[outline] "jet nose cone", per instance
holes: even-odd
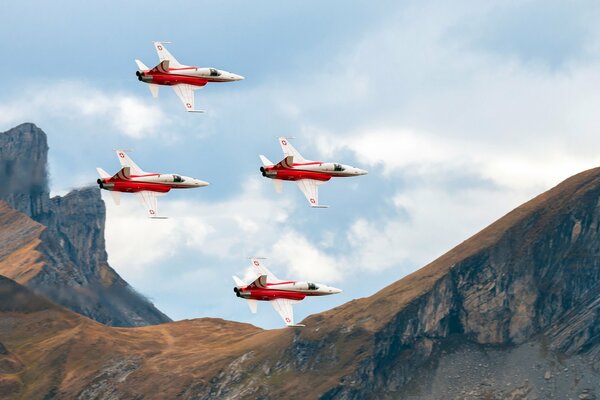
[[[198,185],[200,187],[204,187],[209,185],[209,183],[205,181],[200,180],[196,180],[196,185]]]
[[[330,287],[329,290],[331,294],[337,294],[342,292],[342,290],[334,287]]]
[[[244,78],[246,77],[236,74],[232,74],[233,79],[237,81],[242,80],[246,79]]]
[[[358,168],[360,169],[358,169],[358,174],[360,175],[364,175],[368,174],[368,171],[363,169]]]

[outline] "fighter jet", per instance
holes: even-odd
[[[158,97],[159,85],[164,85],[171,86],[184,105],[186,111],[191,112],[205,112],[201,110],[194,109],[194,91],[201,88],[210,82],[226,82],[244,80],[243,76],[210,67],[200,67],[183,65],[178,62],[165,47],[163,42],[153,42],[159,57],[160,63],[151,69],[146,66],[139,60],[135,60],[139,70],[135,72],[138,80],[149,84],[150,91],[153,97]]]
[[[209,184],[204,181],[176,174],[167,174],[149,173],[145,172],[136,164],[131,159],[124,150],[116,150],[117,155],[122,167],[122,169],[112,176],[100,168],[96,168],[100,177],[97,181],[100,188],[110,191],[116,205],[120,205],[120,192],[135,193],[142,204],[147,210],[148,217],[158,219],[162,219],[167,218],[158,216],[157,203],[157,196],[165,194],[172,189],[185,189],[203,187]]]
[[[306,160],[289,142],[287,138],[283,137],[279,137],[279,142],[282,148],[285,158],[281,161],[275,164],[270,161],[263,155],[259,156],[263,164],[260,170],[263,176],[269,178],[273,179],[276,191],[279,193],[283,190],[282,184],[282,180],[295,181],[302,192],[303,192],[311,207],[316,208],[325,208],[329,206],[319,205],[318,200],[318,186],[328,181],[333,177],[348,177],[362,175],[366,175],[368,171],[358,168],[338,163],[315,161]]]
[[[317,283],[307,282],[285,281],[279,279],[262,264],[259,258],[252,258],[250,267],[256,279],[248,284],[244,283],[239,277],[233,276],[236,285],[233,289],[237,297],[245,299],[249,306],[252,313],[257,313],[257,301],[269,301],[274,308],[280,315],[288,327],[302,327],[303,325],[294,323],[293,311],[292,305],[302,300],[307,296],[320,296],[340,293],[342,291],[336,288]]]

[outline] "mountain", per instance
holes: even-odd
[[[0,176],[3,182],[0,200],[0,274],[15,280],[56,303],[103,323],[116,326],[139,326],[168,322],[169,318],[153,306],[151,302],[133,290],[108,264],[104,238],[105,206],[96,187],[70,191],[67,195],[50,198],[46,168],[48,147],[45,133],[33,124],[23,124],[0,135]]]
[[[0,279],[0,341],[4,350],[0,362],[11,366],[9,372],[0,372],[0,398],[67,398],[128,399],[132,398],[233,399],[319,398],[324,399],[594,399],[600,397],[600,167],[579,174],[529,201],[421,269],[377,293],[305,319],[306,328],[265,331],[250,325],[207,318],[136,328],[119,328],[102,325],[46,301],[10,279]],[[29,249],[20,246],[22,257],[34,257]],[[35,237],[34,226],[21,231]]]

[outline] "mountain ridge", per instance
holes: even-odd
[[[187,320],[139,328],[111,328],[65,311],[41,310],[30,313],[0,312],[0,338],[6,349],[25,364],[18,396],[47,395],[63,398],[100,398],[278,398],[284,396],[335,399],[392,398],[428,399],[531,398],[567,397],[594,398],[600,391],[600,168],[582,172],[520,206],[416,272],[374,294],[305,319],[306,328],[265,331],[250,325],[214,319]],[[28,379],[55,362],[59,366],[52,382],[32,383]],[[96,356],[88,358],[81,355],[91,352]],[[68,361],[57,361],[59,353]]]
[[[159,310],[147,299],[139,294],[110,267],[105,247],[104,230],[106,210],[98,189],[92,187],[73,190],[64,196],[49,197],[46,161],[48,149],[46,134],[32,123],[25,123],[0,134],[0,179],[11,192],[0,191],[0,246],[0,273],[25,285],[55,302],[106,324],[120,326],[138,326],[168,322],[169,318]]]

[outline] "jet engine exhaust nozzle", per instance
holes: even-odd
[[[238,287],[234,287],[233,290],[235,293],[237,297],[241,297],[239,288]]]
[[[104,185],[102,179],[98,178],[100,179],[97,179],[97,183],[101,189],[105,186]]]

